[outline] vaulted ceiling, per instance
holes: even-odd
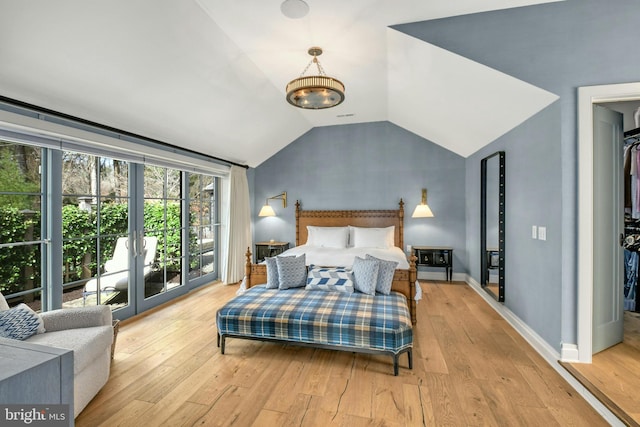
[[[472,154],[557,99],[556,95],[389,28],[393,25],[556,1],[514,0],[306,0],[310,8],[308,16],[294,20],[281,15],[280,0],[58,0],[54,1],[0,0],[0,95],[86,119],[210,155],[255,167],[313,127],[388,120],[465,157]],[[309,61],[307,49],[319,45],[325,52],[319,59],[328,74],[346,83],[346,102],[328,110],[306,111],[290,106],[284,99],[286,84],[301,73]]]

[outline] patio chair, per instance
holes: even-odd
[[[104,263],[104,272],[99,279],[96,276],[87,282],[83,291],[83,297],[86,301],[87,296],[96,293],[99,285],[101,292],[122,292],[128,290],[129,276],[129,239],[126,237],[117,238],[117,241],[112,258]],[[157,237],[147,235],[144,239],[144,266],[143,275],[145,279],[153,270],[153,264],[156,256],[157,248]]]

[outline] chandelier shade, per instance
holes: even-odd
[[[322,54],[322,49],[317,47],[311,47],[308,52],[313,58],[303,72],[301,76],[288,83],[286,87],[286,98],[289,103],[294,106],[305,109],[321,109],[330,108],[338,105],[344,101],[345,97],[345,87],[342,82],[332,77],[327,76],[316,57]],[[317,65],[318,75],[306,76],[304,75],[312,63]]]

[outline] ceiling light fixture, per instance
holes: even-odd
[[[291,19],[299,19],[307,15],[309,8],[308,4],[302,0],[286,0],[281,4],[280,8],[283,15]]]
[[[317,58],[323,53],[322,49],[318,47],[312,47],[307,51],[313,58],[302,72],[300,77],[293,80],[286,85],[286,98],[289,103],[294,106],[305,109],[319,109],[330,108],[338,105],[344,101],[345,97],[345,88],[343,83],[334,78],[327,76]],[[308,76],[304,75],[312,64],[317,65],[318,75]]]

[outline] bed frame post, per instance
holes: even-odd
[[[417,268],[416,264],[417,258],[415,255],[411,254],[409,257],[409,285],[411,298],[409,299],[410,307],[409,306],[411,316],[412,324],[416,325],[417,321],[417,316],[416,312],[417,308],[416,305],[416,301],[414,297],[416,291],[417,273]]]
[[[246,256],[245,271],[245,285],[247,289],[251,287],[251,272],[252,258],[252,254],[249,246],[245,255]]]
[[[398,231],[399,235],[398,238],[399,246],[404,252],[404,203],[402,199],[402,197],[399,202],[399,207],[398,214],[399,222]]]
[[[300,245],[299,225],[300,211],[301,205],[299,200],[296,200],[295,207],[296,207],[295,211],[296,227],[295,231],[296,237],[295,235],[296,242],[296,246]]]

